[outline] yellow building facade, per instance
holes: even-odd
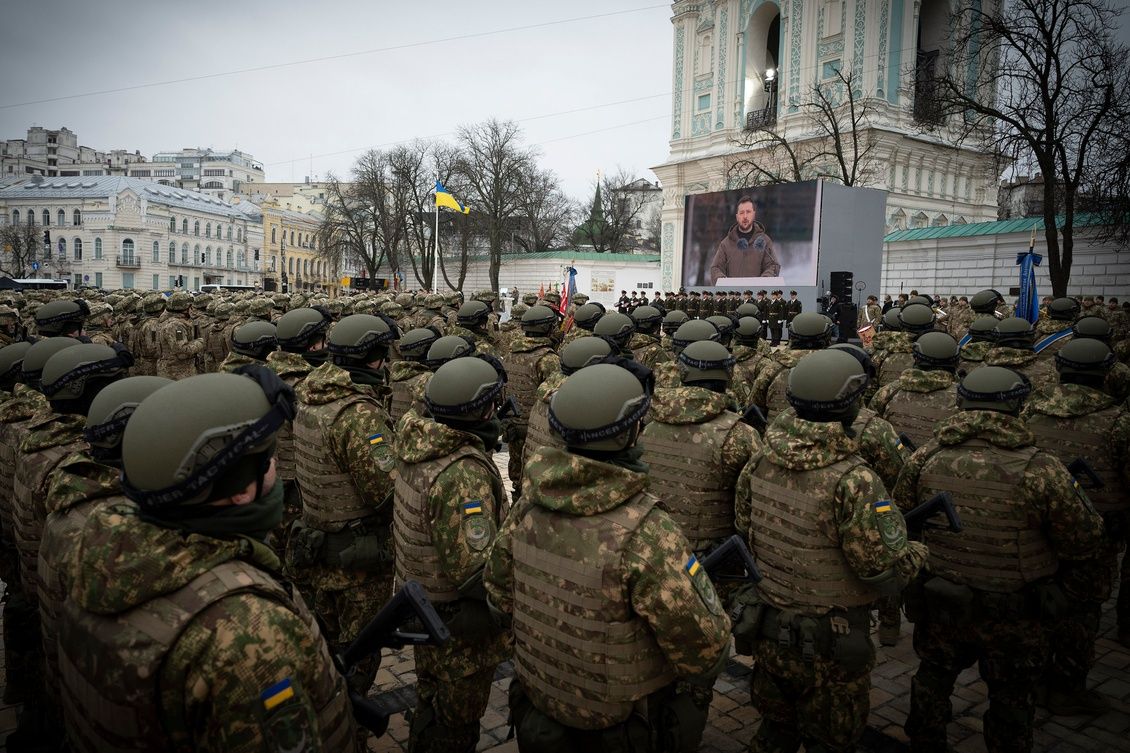
[[[336,293],[338,282],[331,270],[329,262],[318,254],[318,230],[322,218],[316,214],[307,214],[281,208],[276,200],[268,200],[261,205],[263,221],[264,241],[263,269],[264,287],[268,291],[299,292],[319,292]]]

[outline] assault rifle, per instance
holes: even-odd
[[[734,534],[701,559],[700,563],[712,580],[717,581],[747,581],[756,584],[762,580],[762,576],[749,549],[741,536]],[[721,571],[722,565],[732,561],[743,569],[743,573],[739,575]]]
[[[348,677],[358,663],[369,656],[380,653],[383,648],[402,648],[408,645],[444,645],[450,638],[450,632],[428,599],[422,586],[414,581],[407,581],[400,590],[362,630],[349,647],[335,659],[342,674]],[[350,699],[355,719],[379,738],[388,728],[389,711],[373,701],[350,690]],[[421,627],[420,633],[408,628]]]
[[[959,533],[964,529],[961,520],[953,504],[952,498],[948,492],[940,492],[903,515],[909,533],[920,538],[925,529],[948,530],[953,533]],[[940,525],[929,521],[939,513],[944,515],[946,519],[946,525]]]
[[[1082,488],[1089,490],[1099,490],[1105,488],[1105,483],[1102,478],[1097,475],[1086,459],[1082,457],[1078,457],[1067,465],[1067,469]]]
[[[497,419],[516,418],[520,418],[522,415],[521,410],[516,400],[513,396],[509,396],[502,404],[496,415]]]
[[[902,445],[906,447],[911,453],[915,452],[918,448],[915,442],[905,433],[899,433],[898,439]]]

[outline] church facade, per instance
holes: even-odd
[[[664,290],[680,287],[685,195],[747,186],[750,180],[734,164],[780,160],[780,154],[761,133],[801,148],[828,138],[812,101],[818,90],[845,108],[849,99],[865,117],[840,122],[860,144],[866,144],[866,164],[859,164],[860,185],[888,191],[884,229],[891,231],[988,221],[997,219],[997,189],[1003,163],[992,150],[960,143],[956,133],[931,110],[930,74],[947,64],[947,42],[953,38],[949,0],[687,0],[673,3],[673,85],[669,157],[653,169],[663,188],[661,236],[661,279]],[[820,177],[823,164],[814,159],[799,178]]]

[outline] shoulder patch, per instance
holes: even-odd
[[[384,439],[383,434],[379,433],[368,435],[368,441],[370,445],[379,445],[384,443]]]
[[[263,691],[260,696],[262,704],[261,717],[262,731],[266,750],[277,751],[305,751],[316,740],[313,717],[306,705],[298,702],[301,695],[301,688],[291,678],[287,678]]]
[[[494,540],[496,532],[494,522],[487,516],[483,514],[481,500],[472,500],[464,504],[463,513],[462,531],[468,547],[477,552],[483,552]]]
[[[703,603],[712,614],[720,616],[723,612],[722,606],[712,583],[696,556],[692,553],[684,566],[684,571],[690,579],[693,586]]]
[[[906,528],[902,516],[895,511],[889,499],[882,499],[872,502],[872,509],[877,527],[884,545],[892,552],[902,551],[906,546],[907,540]]]
[[[280,705],[286,701],[294,697],[294,689],[291,679],[288,677],[264,690],[261,694],[261,698],[265,710],[269,711]]]

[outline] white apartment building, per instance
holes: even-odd
[[[35,126],[29,128],[25,139],[12,139],[0,141],[0,185],[4,185],[36,175],[47,177],[84,177],[110,175],[125,175],[131,165],[148,161],[139,151],[115,150],[104,152],[78,144],[77,135],[65,127],[55,130]]]
[[[176,152],[161,152],[154,155],[152,165],[140,166],[130,172],[130,177],[168,183],[184,189],[198,190],[223,200],[230,200],[234,195],[251,193],[248,184],[264,182],[264,173],[262,164],[249,155],[238,150],[224,151],[196,148],[186,148]],[[146,174],[149,170],[154,174]]]
[[[260,208],[248,202],[230,203],[212,196],[134,178],[117,176],[43,178],[36,176],[0,189],[0,223],[27,223],[51,234],[51,246],[36,260],[40,266],[36,276],[71,280],[74,284],[110,289],[167,290],[174,288],[196,289],[207,283],[262,285],[263,224]]]

